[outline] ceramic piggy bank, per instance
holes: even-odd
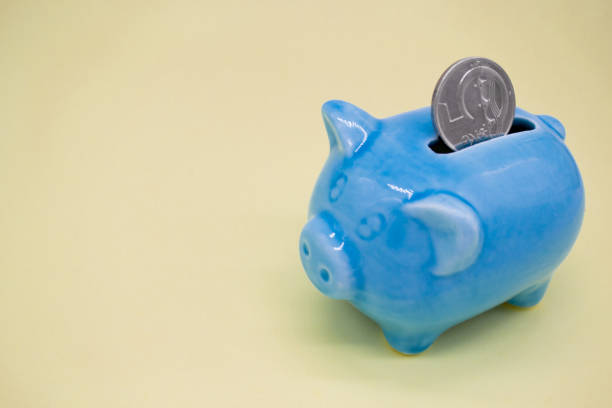
[[[504,302],[523,307],[533,306],[543,297],[554,270],[570,251],[581,226],[584,209],[584,189],[579,171],[564,141],[565,131],[560,122],[549,116],[538,116],[517,108],[512,131],[508,134],[454,152],[444,152],[437,140],[429,107],[385,119],[377,119],[352,104],[332,100],[323,105],[323,116],[330,143],[330,154],[315,186],[310,205],[308,221],[301,233],[299,244],[301,260],[310,280],[324,295],[348,301],[379,324],[391,346],[402,353],[413,354],[424,351],[445,329]]]

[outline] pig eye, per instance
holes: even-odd
[[[359,237],[365,240],[369,240],[375,237],[384,229],[386,225],[386,221],[383,215],[378,213],[363,218],[360,223],[357,229],[357,233]]]
[[[336,201],[340,196],[346,184],[347,180],[347,179],[346,175],[342,174],[340,174],[331,184],[331,186],[329,196],[329,200],[332,202]]]

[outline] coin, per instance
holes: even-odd
[[[432,119],[435,127],[442,140],[453,150],[458,150],[482,141],[507,134],[512,124],[515,111],[515,98],[513,86],[507,74],[497,63],[485,58],[469,57],[460,60],[451,65],[442,75],[435,87],[432,99]]]

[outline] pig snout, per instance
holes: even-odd
[[[336,299],[350,299],[354,293],[355,279],[354,267],[356,251],[345,238],[339,228],[334,228],[335,221],[329,217],[318,215],[311,219],[303,228],[300,238],[300,250],[301,260],[309,278],[312,282],[323,294]]]

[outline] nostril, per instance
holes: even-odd
[[[325,282],[328,282],[330,278],[330,275],[327,269],[323,268],[320,271],[320,275],[321,279]]]
[[[308,245],[305,243],[303,243],[302,248],[302,250],[305,256],[309,256],[310,252]]]

